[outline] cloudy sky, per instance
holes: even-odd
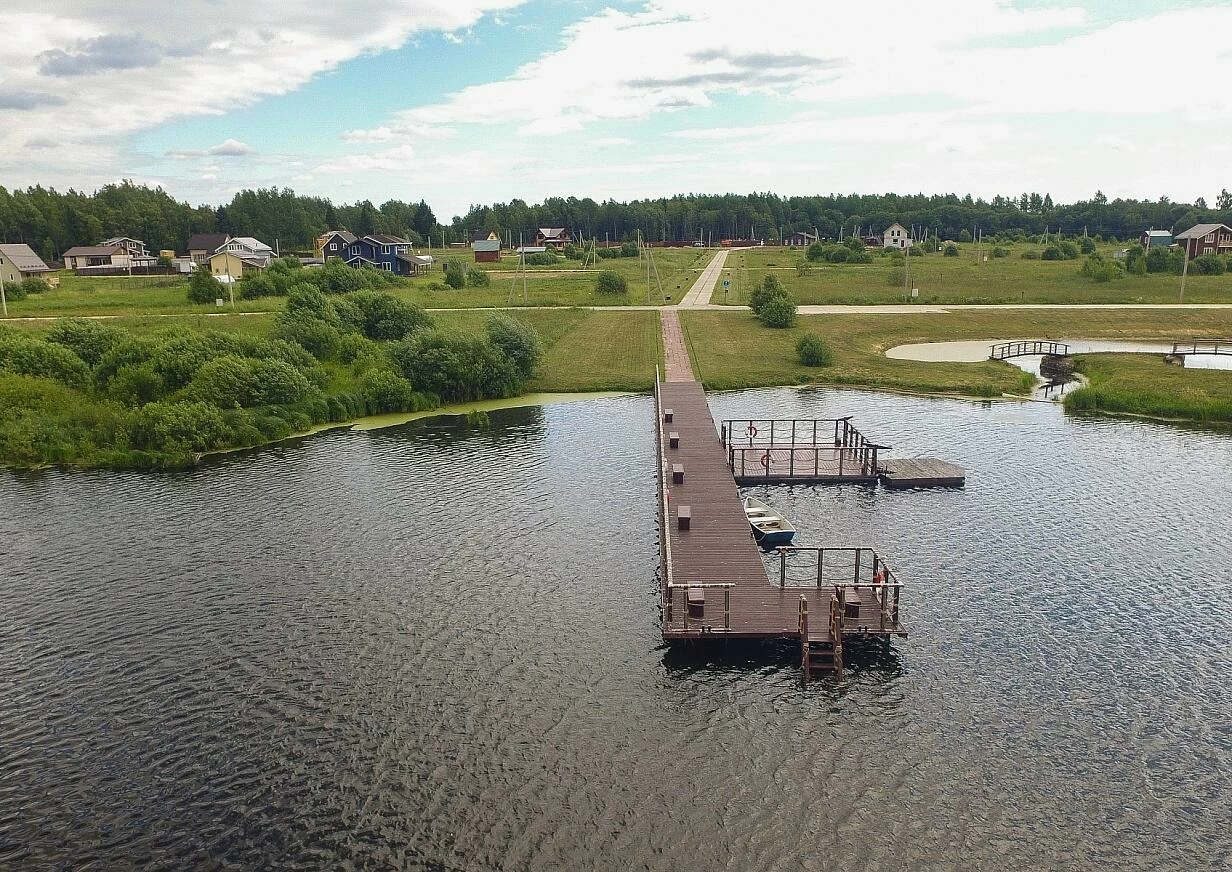
[[[222,202],[239,188],[278,185],[343,201],[426,198],[441,219],[464,211],[469,204],[560,195],[625,198],[688,192],[969,192],[980,197],[1040,190],[1068,203],[1101,189],[1110,196],[1211,200],[1232,179],[1232,3],[1123,0],[1076,3],[1017,0],[931,0],[927,3],[748,0],[593,2],[586,0],[352,0],[343,4],[237,0],[127,3],[52,0],[0,13],[0,185],[88,189],[123,178],[159,185],[189,202]]]

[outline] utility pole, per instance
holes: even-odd
[[[1183,304],[1184,300],[1184,293],[1189,257],[1189,239],[1186,239],[1184,249],[1184,256],[1183,269],[1180,284],[1179,297],[1178,302]]]

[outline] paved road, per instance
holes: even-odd
[[[730,250],[719,250],[709,264],[703,271],[692,287],[685,295],[679,303],[679,308],[696,308],[706,306],[710,303],[710,299],[725,263]]]

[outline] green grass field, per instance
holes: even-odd
[[[806,383],[845,384],[908,391],[988,396],[1020,392],[1026,387],[1021,370],[1005,362],[944,363],[897,360],[884,357],[884,350],[902,344],[934,341],[1028,337],[1036,338],[1173,339],[1188,337],[1211,338],[1232,335],[1232,310],[1132,310],[965,310],[944,314],[893,315],[859,314],[799,317],[796,327],[778,331],[763,326],[750,315],[702,311],[681,313],[693,358],[708,389],[728,389]],[[834,351],[834,365],[821,368],[807,368],[798,362],[794,344],[805,331],[817,333]],[[1204,378],[1206,373],[1189,370],[1182,375],[1195,373]]]
[[[935,253],[911,259],[912,285],[920,291],[916,303],[980,304],[1035,303],[1068,304],[1128,303],[1178,303],[1180,276],[1161,274],[1126,277],[1115,282],[1097,283],[1081,275],[1083,259],[1064,261],[1023,260],[1022,251],[1041,250],[1043,246],[1023,244],[1010,246],[1010,257],[991,258],[991,243],[982,248],[988,262],[976,261],[977,246],[965,244],[959,257],[947,257]],[[721,284],[711,300],[716,303],[746,304],[749,292],[769,274],[775,274],[800,304],[889,304],[905,302],[903,280],[894,276],[895,262],[878,256],[871,265],[814,263],[807,274],[799,275],[795,266],[804,258],[803,249],[761,248],[734,252],[728,258],[724,275],[732,284],[725,301]],[[1232,273],[1219,276],[1187,276],[1185,303],[1232,303]],[[1101,246],[1101,253],[1108,257],[1121,246]]]
[[[1066,410],[1142,415],[1220,423],[1232,422],[1232,371],[1183,368],[1165,363],[1159,355],[1133,354],[1094,354],[1075,357],[1076,369],[1090,381],[1087,386],[1071,392],[1065,397]]]

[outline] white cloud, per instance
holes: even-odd
[[[229,138],[222,142],[201,150],[176,149],[166,152],[166,156],[181,159],[185,158],[209,156],[234,157],[246,156],[255,154],[255,150],[247,144],[232,138]]]
[[[521,0],[351,0],[341,18],[337,7],[280,0],[257,3],[235,0],[168,5],[154,0],[131,0],[122,9],[96,0],[56,0],[54,12],[0,11],[0,164],[0,173],[12,181],[89,185],[129,171],[123,149],[125,137],[178,118],[221,114],[297,88],[314,76],[363,54],[397,48],[419,32],[451,32],[470,27],[484,14],[517,6]],[[50,139],[74,146],[74,153],[46,164],[24,144]]]

